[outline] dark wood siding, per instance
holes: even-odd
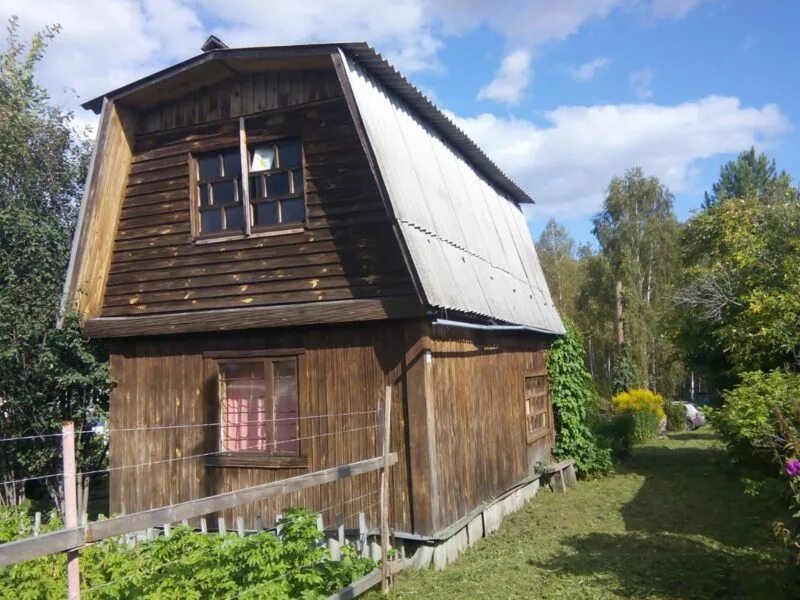
[[[119,341],[112,346],[111,369],[119,384],[112,394],[110,429],[135,429],[110,434],[111,513],[128,513],[237,489],[376,456],[376,404],[386,385],[393,385],[392,451],[398,452],[400,460],[391,473],[393,526],[408,532],[411,528],[406,446],[403,322],[388,321],[378,324],[190,336],[178,336]],[[186,458],[217,451],[218,426],[194,427],[220,421],[215,409],[216,388],[215,369],[208,352],[303,348],[299,374],[301,455],[308,457],[308,469],[264,469],[205,466],[205,458]],[[378,499],[378,475],[371,473],[225,512],[229,523],[241,514],[252,528],[257,514],[270,524],[276,513],[289,506],[303,506],[324,511],[326,525],[339,513],[350,516],[364,509],[372,526],[377,526],[375,505]],[[347,526],[356,526],[355,519],[350,518]],[[156,462],[139,468],[130,466]]]
[[[452,328],[446,329],[436,328],[431,343],[432,357],[431,382],[435,436],[435,462],[439,493],[436,523],[442,528],[465,516],[476,507],[504,492],[527,476],[533,466],[529,460],[526,439],[524,401],[524,378],[527,373],[545,371],[546,339],[516,334],[496,334]],[[552,447],[553,435],[540,441],[537,449],[544,459]]]
[[[243,76],[224,82],[191,98],[154,109],[140,118],[149,132],[137,137],[104,300],[103,316],[129,316],[210,309],[287,304],[315,301],[414,296],[414,288],[333,70],[302,73],[287,73]],[[202,244],[194,243],[191,234],[188,153],[238,144],[238,115],[248,114],[248,137],[263,135],[300,135],[304,146],[307,222],[302,231],[272,236]]]

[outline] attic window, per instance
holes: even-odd
[[[251,146],[248,152],[249,170],[249,192],[253,215],[252,230],[257,231],[305,221],[305,205],[303,191],[302,146],[299,139],[293,138]]]
[[[245,227],[241,175],[242,169],[239,148],[234,148],[202,154],[195,156],[194,164],[197,194],[196,203],[198,214],[197,228],[200,235],[243,232]]]
[[[237,236],[268,235],[295,232],[306,220],[303,166],[303,151],[301,141],[298,137],[260,141],[248,145],[244,118],[240,118],[240,146],[191,156],[192,231],[198,242],[229,240]]]

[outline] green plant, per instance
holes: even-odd
[[[800,421],[792,416],[800,405],[800,374],[775,370],[768,372],[755,371],[742,374],[740,383],[724,394],[725,403],[722,407],[711,412],[710,419],[715,428],[736,460],[774,474],[782,460],[787,458],[787,441],[793,437],[800,437]],[[779,415],[785,415],[782,422]]]
[[[317,528],[315,514],[305,509],[289,509],[281,522],[281,535],[265,532],[243,538],[236,535],[203,535],[185,527],[175,528],[169,538],[160,537],[131,548],[117,539],[109,539],[81,551],[82,590],[93,600],[148,598],[232,599],[261,598],[278,599],[301,598],[325,598],[375,568],[376,563],[362,557],[350,546],[342,547],[342,561],[333,561],[320,542],[322,534]],[[65,557],[61,553],[0,569],[0,600],[63,598],[66,594]],[[0,511],[0,534],[10,538],[30,535],[28,513],[6,508]],[[46,524],[46,528],[56,527],[57,519]],[[26,530],[20,531],[20,520]]]
[[[641,444],[654,438],[658,435],[660,429],[662,418],[657,414],[647,410],[638,410],[630,412],[631,418],[630,440],[632,445],[636,445]]]
[[[590,476],[608,473],[612,466],[609,450],[600,447],[589,425],[589,416],[586,408],[592,403],[591,379],[584,365],[584,354],[581,336],[573,324],[566,321],[566,334],[553,343],[548,357],[548,370],[552,400],[556,416],[557,438],[554,456],[574,458],[576,470],[580,476]]]
[[[620,413],[618,414],[610,413],[600,417],[595,425],[595,429],[600,445],[609,451],[615,459],[619,459],[627,457],[630,453],[632,442],[631,437],[631,433],[633,426],[631,413]]]
[[[686,427],[686,410],[682,404],[670,402],[665,402],[664,407],[664,411],[666,415],[667,423],[667,430],[675,432],[683,431]]]
[[[618,356],[614,360],[612,372],[612,393],[617,394],[625,392],[637,385],[637,377],[635,364],[629,355],[630,351],[626,346]]]

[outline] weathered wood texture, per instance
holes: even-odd
[[[65,293],[67,301],[72,302],[84,317],[95,317],[101,313],[104,292],[111,263],[111,254],[124,197],[127,177],[131,163],[135,132],[136,116],[111,102],[106,102],[103,109],[95,148],[83,200],[81,222],[75,238]]]
[[[115,245],[102,313],[104,317],[145,315],[239,307],[266,306],[358,298],[415,297],[415,290],[333,69],[326,71],[237,76],[188,99],[157,108],[140,117],[149,133],[138,135]],[[300,136],[303,144],[307,218],[306,226],[271,236],[198,244],[191,237],[188,153],[238,145],[238,116],[247,114],[247,140],[257,141],[272,136]]]
[[[119,382],[111,397],[110,429],[133,428],[137,431],[111,433],[111,513],[129,513],[234,490],[377,456],[375,407],[387,384],[393,386],[391,450],[399,455],[399,463],[392,467],[390,481],[393,527],[411,531],[405,419],[404,348],[401,322],[387,321],[382,323],[283,330],[268,330],[196,336],[192,335],[119,340],[112,343],[111,371]],[[308,458],[308,468],[266,469],[208,466],[203,458],[183,458],[218,451],[219,426],[184,427],[219,422],[216,406],[216,367],[208,352],[264,350],[304,349],[299,365],[300,453]],[[368,514],[370,527],[377,527],[378,474],[370,473],[224,512],[228,523],[243,515],[251,528],[259,514],[265,523],[272,523],[276,514],[291,506],[303,506],[322,511],[326,523],[331,523],[337,513],[348,516],[347,527],[357,527],[356,515],[360,510]],[[177,429],[162,428],[171,425],[185,426]],[[126,467],[156,462],[150,466]]]
[[[415,296],[394,298],[361,299],[338,301],[332,301],[248,308],[220,309],[179,313],[166,313],[147,316],[117,317],[105,317],[88,320],[84,326],[84,332],[87,336],[105,338],[180,333],[207,332],[282,327],[302,325],[368,321],[403,318],[423,315],[424,311]]]
[[[527,452],[524,404],[524,378],[526,373],[545,371],[546,338],[484,332],[450,328],[435,328],[431,339],[432,361],[431,367],[436,477],[438,481],[438,504],[434,519],[440,529],[468,514],[473,508],[500,494],[528,476],[530,467]],[[553,435],[536,442],[551,449],[553,441]]]

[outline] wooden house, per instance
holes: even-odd
[[[391,525],[400,533],[431,540],[527,479],[538,461],[548,461],[554,434],[545,363],[549,343],[565,330],[551,300],[521,208],[533,200],[503,173],[458,128],[366,43],[230,49],[212,37],[199,55],[87,102],[84,106],[101,116],[64,295],[80,312],[85,335],[107,340],[117,386],[112,395],[110,421],[111,512],[128,513],[240,488],[376,456],[376,404],[388,384],[393,388],[391,445],[400,458],[391,473]],[[374,525],[378,476],[372,472],[231,512],[252,524],[257,514],[267,522],[286,506],[303,505],[330,515],[366,511]]]

